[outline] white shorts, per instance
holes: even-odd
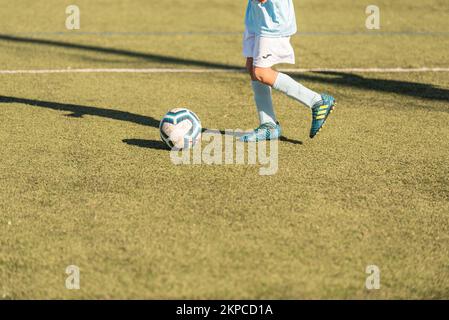
[[[268,68],[280,63],[295,64],[295,57],[293,48],[290,43],[290,37],[284,37],[274,38],[257,36],[245,30],[243,40],[243,55],[247,58],[253,58],[253,65],[257,67]]]

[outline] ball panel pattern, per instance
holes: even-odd
[[[196,144],[200,140],[202,128],[198,116],[190,110],[183,108],[177,108],[169,111],[162,119],[159,126],[161,138],[170,148],[175,147],[179,149],[184,149],[189,148]]]

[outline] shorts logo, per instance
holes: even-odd
[[[266,56],[262,56],[263,59],[266,59],[270,57],[271,56],[273,55],[271,54],[267,54]]]

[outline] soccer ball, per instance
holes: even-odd
[[[201,123],[197,115],[193,112],[184,108],[175,108],[166,113],[160,122],[159,129],[161,138],[170,148],[183,149],[187,149],[195,145],[200,140],[202,128]]]

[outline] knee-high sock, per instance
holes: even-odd
[[[273,86],[273,88],[300,102],[309,107],[312,108],[314,105],[322,100],[321,95],[305,87],[287,75],[282,73],[279,73],[277,78]]]
[[[254,97],[258,112],[259,118],[261,124],[266,123],[271,123],[276,124],[276,119],[273,108],[272,97],[272,92],[271,87],[262,83],[258,81],[252,81],[252,86],[254,94]]]

